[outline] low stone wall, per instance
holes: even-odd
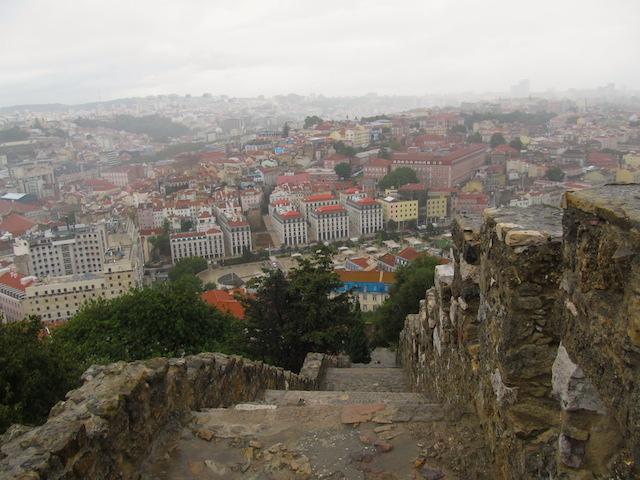
[[[453,223],[454,265],[437,267],[434,287],[428,291],[418,314],[408,315],[400,340],[399,357],[415,388],[445,404],[452,414],[472,410],[479,416],[493,457],[495,478],[636,478],[640,464],[640,258],[640,186],[613,185],[567,194],[564,211],[547,207],[488,210],[480,217],[460,217]]]
[[[179,359],[160,358],[130,363],[121,362],[105,366],[93,366],[84,373],[82,386],[68,393],[66,399],[54,406],[46,423],[40,427],[29,428],[18,426],[11,427],[0,440],[0,479],[135,479],[140,464],[149,454],[160,434],[171,425],[182,422],[190,411],[205,408],[220,407],[257,399],[265,389],[292,389],[309,390],[317,387],[324,362],[322,355],[315,355],[309,362],[319,364],[319,369],[310,367],[299,375],[261,363],[215,353],[206,353]]]

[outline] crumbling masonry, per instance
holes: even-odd
[[[452,414],[472,413],[479,416],[491,454],[496,478],[513,479],[640,478],[640,185],[608,185],[600,188],[566,193],[563,210],[543,206],[521,209],[513,208],[486,210],[482,218],[460,217],[453,223],[454,265],[437,266],[435,286],[428,290],[418,313],[407,317],[400,341],[399,356],[416,390],[424,391],[446,405]]]

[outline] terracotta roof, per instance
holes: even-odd
[[[356,203],[362,205],[374,205],[379,204],[373,198],[369,197],[364,197],[357,200]]]
[[[394,265],[395,267],[396,259],[395,255],[390,253],[387,253],[377,259],[379,261],[393,267]]]
[[[376,270],[366,271],[355,271],[341,270],[336,272],[342,282],[361,282],[380,283],[391,284],[395,282],[395,273]]]
[[[363,269],[369,268],[369,264],[367,259],[363,257],[358,257],[356,258],[352,258],[348,260],[350,262],[362,268]]]
[[[244,319],[244,306],[234,298],[225,290],[208,290],[202,293],[201,298],[208,304],[223,312],[228,313],[240,320]]]
[[[335,199],[334,195],[330,193],[321,193],[319,194],[310,195],[303,200],[306,202],[311,202],[320,201],[331,200]]]
[[[416,258],[417,258],[419,254],[416,250],[411,247],[407,247],[401,251],[397,254],[397,256],[404,259],[408,261],[412,261]]]
[[[0,283],[16,290],[25,291],[26,287],[34,283],[35,279],[33,278],[28,278],[26,279],[19,274],[15,272],[6,272],[0,276]]]
[[[23,234],[37,225],[38,224],[18,214],[13,214],[6,216],[0,224],[0,231],[12,233],[15,237]]]
[[[322,206],[317,208],[316,211],[317,213],[322,214],[340,212],[344,212],[345,210],[343,206],[339,205],[328,205],[326,206]]]

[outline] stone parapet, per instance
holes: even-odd
[[[566,194],[564,210],[546,207],[487,209],[481,217],[458,217],[452,226],[454,269],[436,272],[435,286],[427,291],[418,314],[408,316],[400,340],[399,356],[415,389],[434,396],[452,411],[474,410],[483,424],[496,478],[514,479],[561,478],[637,478],[640,461],[640,185],[611,185]]]
[[[192,410],[225,406],[257,399],[265,389],[288,389],[305,390],[316,388],[323,358],[313,358],[319,362],[319,368],[310,368],[309,374],[297,375],[279,368],[233,356],[211,353],[205,353],[178,359],[159,358],[131,363],[121,362],[105,366],[93,366],[83,374],[83,386],[69,392],[65,400],[54,406],[46,424],[33,428],[13,426],[0,439],[0,479],[135,479],[141,463],[149,454],[157,440],[174,425],[179,425]]]

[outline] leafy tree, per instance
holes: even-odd
[[[454,125],[450,130],[451,133],[459,133],[466,134],[467,132],[467,128],[463,125]]]
[[[320,248],[309,258],[297,259],[298,265],[286,274],[279,269],[265,270],[265,276],[257,279],[254,286],[257,290],[255,296],[243,300],[245,305],[246,349],[249,356],[298,372],[306,354],[312,351],[335,353],[352,351],[358,360],[363,360],[363,344],[357,344],[351,335],[362,321],[349,292],[335,293],[342,284],[333,269],[332,258],[329,249]]]
[[[467,142],[470,143],[483,143],[483,141],[482,137],[479,132],[474,132],[467,138]]]
[[[546,178],[553,181],[560,182],[564,180],[565,174],[558,166],[553,166],[547,170],[546,174]]]
[[[397,231],[398,225],[396,221],[390,219],[387,223],[387,230],[391,232],[393,232]]]
[[[336,173],[339,177],[343,179],[347,179],[351,177],[351,167],[349,163],[343,162],[345,163],[340,163],[336,165],[334,169]]]
[[[415,171],[408,167],[401,167],[392,171],[383,177],[383,179],[378,182],[378,188],[382,190],[393,187],[398,188],[403,185],[410,183],[416,183],[419,181]]]
[[[393,344],[397,342],[407,314],[417,312],[419,307],[419,301],[424,298],[426,290],[433,286],[435,269],[439,262],[436,258],[426,255],[419,255],[410,265],[400,268],[396,273],[396,282],[391,288],[389,298],[376,310],[374,319],[376,343],[383,345]]]
[[[17,141],[21,141],[25,140],[29,138],[29,134],[27,131],[23,130],[16,126],[4,130],[0,130],[0,143],[10,142]]]
[[[318,116],[314,115],[312,116],[307,116],[304,121],[304,129],[308,129],[316,125],[323,123],[323,119]]]
[[[189,232],[193,230],[194,226],[194,225],[193,221],[189,218],[182,218],[180,226],[181,232]]]
[[[197,274],[207,269],[208,265],[206,260],[204,258],[197,256],[180,259],[169,271],[168,276],[169,280],[176,281],[184,277],[193,277]]]
[[[0,396],[0,434],[13,423],[36,424],[45,421],[51,407],[59,400],[63,398],[65,394],[75,383],[70,364],[58,350],[50,343],[49,339],[42,336],[42,324],[38,318],[31,316],[24,321],[5,324],[0,323]]]
[[[165,141],[171,138],[178,137],[190,133],[189,128],[182,124],[174,122],[170,119],[156,114],[138,117],[130,115],[122,114],[107,120],[80,118],[73,121],[79,126],[91,128],[102,127],[142,134],[147,134],[157,141]]]
[[[511,141],[509,145],[513,148],[519,151],[523,150],[524,149],[524,145],[521,140],[520,137],[516,137],[515,139]]]
[[[390,159],[391,157],[391,152],[387,147],[383,147],[379,149],[378,157],[385,159]]]
[[[119,297],[110,300],[100,299],[87,303],[73,318],[53,332],[53,343],[73,357],[79,373],[92,363],[102,364],[121,360],[130,361],[158,356],[171,356],[175,357],[207,351],[229,351],[229,340],[233,334],[235,326],[232,318],[208,305],[201,299],[198,291],[192,288],[190,283],[180,281],[160,283],[150,287],[133,290]]]
[[[333,144],[334,150],[335,148],[336,153],[347,156],[347,157],[351,158],[355,156],[358,151],[359,150],[345,144],[341,141],[338,141]]]
[[[289,136],[290,128],[288,122],[285,122],[283,126],[282,132],[282,136],[283,138],[287,138]]]
[[[490,140],[490,144],[491,148],[495,148],[499,145],[507,143],[502,133],[497,132],[492,135]]]

